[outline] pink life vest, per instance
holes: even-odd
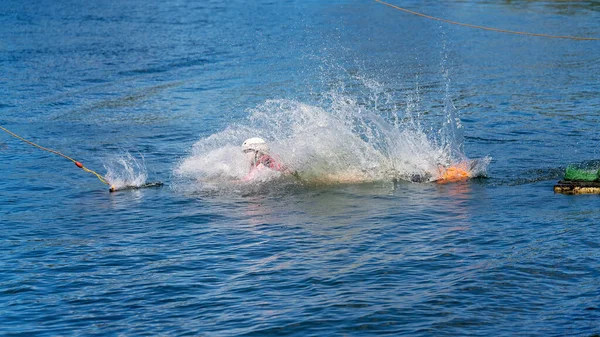
[[[264,154],[256,160],[256,162],[251,165],[250,171],[243,180],[246,181],[252,180],[261,169],[268,168],[273,170],[280,171],[280,172],[285,171],[285,167],[277,161],[272,157],[266,154]]]
[[[266,154],[264,154],[252,165],[251,170],[256,168],[261,164],[273,170],[279,171],[283,171],[284,170],[283,166],[272,157]]]

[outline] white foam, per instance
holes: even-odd
[[[104,165],[107,172],[105,176],[106,180],[116,189],[122,188],[128,186],[141,186],[145,184],[147,179],[147,171],[145,165],[143,155],[138,159],[133,156],[128,152],[124,153],[124,154],[107,159],[109,160]]]
[[[249,165],[244,159],[240,146],[245,139],[251,137],[260,137],[267,140],[271,149],[271,154],[283,163],[292,171],[297,172],[296,178],[300,183],[317,184],[358,183],[398,179],[411,180],[416,176],[425,181],[432,181],[439,178],[439,166],[452,164],[467,159],[463,152],[461,127],[456,110],[449,99],[444,108],[445,125],[439,130],[425,133],[420,117],[418,92],[408,96],[405,111],[400,111],[389,103],[393,101],[377,82],[364,81],[366,90],[371,92],[366,102],[344,93],[329,92],[321,104],[311,105],[293,100],[279,99],[269,100],[249,110],[249,116],[243,123],[233,124],[223,131],[199,140],[193,147],[190,155],[181,161],[175,170],[177,176],[188,179],[200,186],[224,186],[233,181],[239,182],[248,173]],[[271,180],[282,179],[282,175],[273,173],[250,182],[256,184]],[[477,162],[475,175],[485,174],[488,159]]]

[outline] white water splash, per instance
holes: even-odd
[[[110,158],[104,166],[107,171],[105,177],[108,182],[117,190],[124,187],[131,187],[133,186],[138,187],[144,185],[147,179],[147,172],[143,156],[140,159],[136,158],[128,152],[124,154]]]
[[[261,137],[269,142],[270,154],[286,165],[295,174],[292,180],[304,184],[330,184],[401,180],[414,181],[434,181],[440,177],[440,167],[454,164],[467,159],[462,150],[462,138],[458,138],[460,126],[455,108],[449,99],[443,112],[446,124],[437,132],[425,133],[420,116],[418,91],[408,97],[403,117],[394,101],[378,82],[363,80],[364,89],[369,93],[363,101],[345,93],[329,92],[321,104],[315,105],[284,99],[268,100],[249,111],[249,116],[244,123],[231,125],[223,131],[200,140],[195,144],[189,157],[183,159],[175,170],[177,176],[190,179],[203,188],[217,189],[242,184],[242,180],[249,170],[249,164],[245,161],[240,146],[246,138]],[[253,179],[251,185],[279,179],[290,181],[289,176],[275,171],[269,171],[258,179]],[[475,176],[484,175],[489,157],[471,164],[471,174]]]

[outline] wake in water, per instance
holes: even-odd
[[[202,190],[235,189],[250,185],[281,183],[306,185],[347,184],[402,180],[414,182],[431,182],[442,178],[445,168],[462,162],[470,177],[484,176],[490,157],[472,161],[463,154],[460,122],[452,105],[445,107],[444,115],[447,119],[441,130],[427,134],[422,127],[416,99],[409,99],[404,117],[396,110],[382,108],[379,92],[375,92],[368,105],[346,94],[329,93],[326,107],[285,99],[269,100],[250,110],[248,119],[243,123],[231,125],[223,131],[202,139],[194,145],[190,156],[182,160],[175,170],[175,174]],[[243,141],[251,136],[265,139],[270,146],[269,154],[285,165],[293,175],[267,170],[251,181],[245,183],[244,178],[248,173],[249,166],[240,147]],[[378,84],[371,81],[365,84],[372,91]]]

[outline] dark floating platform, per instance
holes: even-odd
[[[146,188],[159,187],[163,186],[163,182],[150,182],[152,183],[147,183],[139,186],[135,186],[131,185],[115,188],[111,186],[109,190],[110,193],[114,192],[126,190],[134,190]]]
[[[554,192],[559,193],[572,195],[577,194],[600,194],[600,181],[574,181],[560,180],[554,187]]]

